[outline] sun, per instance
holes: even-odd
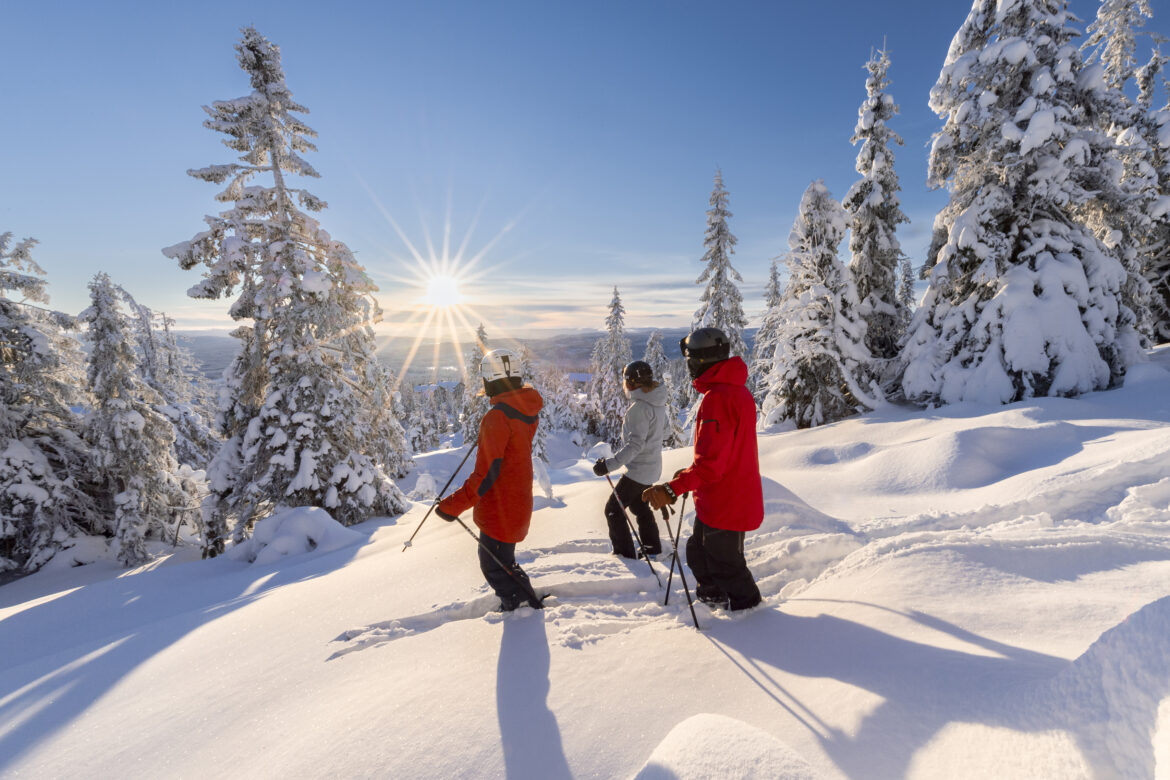
[[[429,277],[426,281],[423,302],[431,306],[445,308],[459,305],[463,300],[459,290],[459,280],[452,276],[437,275]]]

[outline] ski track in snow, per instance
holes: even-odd
[[[1086,520],[1084,495],[1068,490],[1013,505],[982,507],[974,512],[912,517],[898,528],[878,523],[862,532],[805,506],[771,506],[760,531],[748,534],[746,556],[764,598],[763,608],[775,607],[822,578],[876,565],[883,559],[932,552],[952,552],[977,563],[1031,579],[1049,581],[1068,580],[1082,573],[1147,561],[1170,560],[1170,540],[1163,531],[1170,516],[1170,478],[1159,478],[1165,467],[1151,461],[1109,469],[1104,487],[1098,477],[1083,492],[1097,495]],[[668,552],[654,563],[661,587],[643,562],[616,558],[605,539],[574,539],[555,546],[518,550],[517,559],[529,574],[536,592],[553,594],[543,613],[552,641],[574,650],[613,636],[649,628],[688,628],[692,623],[679,575],[673,576],[670,605],[661,605],[672,561]],[[480,597],[437,606],[431,611],[348,630],[334,641],[346,643],[329,660],[436,629],[454,621],[477,620],[496,622],[525,617],[533,612],[525,607],[510,615],[497,612],[498,599],[482,585]],[[740,619],[745,615],[711,610],[695,600],[700,625]],[[1134,475],[1148,472],[1159,480],[1132,488]],[[683,528],[687,534],[694,515],[689,512]]]

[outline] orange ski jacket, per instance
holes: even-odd
[[[473,520],[482,531],[497,541],[511,543],[522,541],[527,535],[532,514],[533,498],[532,444],[543,402],[538,392],[529,385],[491,397],[491,407],[481,421],[477,443],[478,449],[474,470],[460,488],[441,501],[437,508],[448,515],[456,516],[474,506]]]

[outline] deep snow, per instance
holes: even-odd
[[[475,544],[463,529],[432,514],[407,552],[402,547],[430,505],[422,500],[406,515],[343,529],[318,510],[294,512],[261,526],[249,553],[202,562],[187,548],[131,572],[118,569],[91,543],[82,543],[37,574],[0,587],[0,776],[7,777],[759,777],[1101,777],[1170,777],[1170,374],[1158,352],[1154,363],[1136,368],[1120,390],[992,407],[963,405],[925,411],[892,407],[822,428],[760,435],[767,516],[762,529],[748,535],[747,554],[766,600],[762,607],[733,617],[696,605],[702,632],[695,631],[676,575],[669,603],[645,564],[610,556],[601,509],[609,486],[590,472],[591,461],[559,437],[551,441],[553,499],[537,494],[532,533],[517,551],[536,588],[556,594],[545,611],[498,615],[476,567]],[[452,449],[424,455],[402,489],[422,497],[443,483],[464,453]],[[689,448],[666,453],[667,471],[686,465]]]

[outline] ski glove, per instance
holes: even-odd
[[[607,469],[605,458],[600,458],[594,463],[593,470],[594,474],[598,476],[605,476],[608,472],[608,467]]]
[[[659,484],[648,488],[642,493],[642,498],[653,510],[657,510],[669,504],[674,504],[677,496],[668,484]]]
[[[453,522],[457,520],[457,516],[449,514],[440,508],[436,506],[436,513],[439,517],[448,522]]]

